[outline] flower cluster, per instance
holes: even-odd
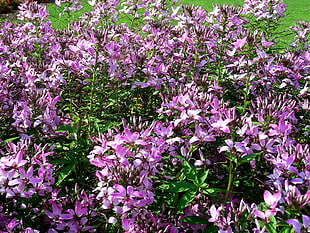
[[[257,20],[264,19],[278,19],[286,16],[282,13],[284,13],[286,9],[286,7],[283,1],[279,0],[265,0],[261,1],[251,0],[245,0],[244,4],[244,8],[245,12],[253,14],[257,19]]]
[[[93,1],[88,2],[93,11],[84,13],[64,29],[54,29],[45,6],[34,2],[25,2],[20,7],[18,23],[1,22],[0,38],[0,231],[8,232],[206,232],[309,232],[310,179],[309,114],[309,66],[310,62],[309,23],[299,22],[291,31],[297,35],[288,48],[279,49],[281,39],[276,34],[275,28],[283,16],[285,5],[281,0],[246,1],[242,7],[215,5],[212,13],[193,5],[180,5],[173,1],[142,0],[134,1]],[[82,9],[81,2],[75,1],[55,1],[68,13]]]
[[[96,176],[99,182],[96,190],[100,191],[96,197],[101,200],[103,209],[112,209],[121,216],[121,220],[123,228],[128,231],[133,229],[134,223],[137,215],[145,212],[145,208],[154,202],[154,195],[152,191],[153,187],[154,179],[161,169],[162,154],[165,148],[164,141],[160,138],[149,137],[153,130],[154,126],[144,129],[140,132],[136,132],[125,126],[124,132],[120,132],[114,135],[111,131],[107,136],[102,135],[94,141],[97,145],[89,155],[90,163],[97,167]]]
[[[50,224],[48,231],[50,233],[56,233],[60,231],[71,232],[95,232],[93,226],[91,226],[93,220],[97,215],[96,211],[94,211],[95,204],[94,201],[94,195],[88,195],[83,189],[80,194],[76,193],[71,196],[58,196],[61,190],[54,190],[52,194],[52,198],[48,202],[51,210],[46,209],[45,213],[49,219],[48,223]],[[77,185],[75,188],[77,192]]]

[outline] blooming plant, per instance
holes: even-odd
[[[195,232],[303,232],[310,232],[310,143],[309,67],[310,63],[309,22],[298,22],[291,32],[297,35],[290,45],[282,49],[283,40],[277,33],[277,27],[285,15],[285,6],[281,0],[246,1],[242,7],[215,5],[212,13],[193,5],[180,5],[177,1],[141,0],[127,1],[119,0],[88,1],[92,9],[71,22],[66,29],[57,29],[52,26],[46,6],[31,1],[21,4],[18,16],[19,22],[1,22],[0,31],[0,232]],[[82,3],[75,1],[55,1],[64,13],[81,10]]]

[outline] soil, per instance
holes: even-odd
[[[0,13],[0,21],[2,21],[2,19],[9,21],[13,21],[17,20],[17,16],[18,10],[13,10],[13,11],[6,13]]]
[[[17,17],[18,9],[16,6],[15,9],[11,10],[8,12],[1,12],[0,15],[0,22],[4,20],[9,21],[13,21],[17,20]],[[37,1],[41,4],[53,4],[54,2],[54,0],[40,0],[42,1]]]

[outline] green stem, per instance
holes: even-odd
[[[98,58],[99,54],[98,49],[96,52],[96,56],[95,61],[94,70],[92,74],[91,89],[90,103],[89,110],[88,119],[88,123],[89,133],[91,133],[91,125],[92,117],[94,112],[94,108],[95,88],[95,83],[97,74],[96,70],[97,71]]]
[[[249,65],[247,65],[247,72],[245,87],[246,88],[244,94],[244,100],[243,115],[246,111],[247,105],[248,105],[247,100],[248,102],[249,88],[250,84]]]
[[[116,97],[117,111],[118,115],[120,112],[119,97],[119,82],[117,79],[117,86]]]
[[[249,79],[250,79],[248,75],[246,78],[246,84],[245,82],[246,88],[244,96],[244,107],[243,112],[245,112],[247,106],[247,102],[249,90]]]
[[[226,192],[226,200],[228,200],[228,197],[232,190],[231,191],[233,183],[235,175],[235,173],[237,169],[237,164],[236,167],[234,165],[232,160],[230,158],[229,165],[229,178],[227,187]]]

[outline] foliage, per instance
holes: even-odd
[[[193,5],[175,5],[176,1],[134,0],[94,1],[87,2],[93,8],[71,22],[66,29],[53,29],[46,6],[31,2],[22,3],[18,16],[20,23],[2,22],[0,32],[0,216],[0,231],[5,232],[262,232],[310,232],[310,191],[309,102],[310,24],[299,21],[291,31],[296,35],[290,46],[282,48],[277,30],[286,9],[281,0],[246,1],[242,7],[216,5],[212,13]],[[78,1],[55,1],[65,16],[71,18],[71,12],[79,11],[83,5]]]

